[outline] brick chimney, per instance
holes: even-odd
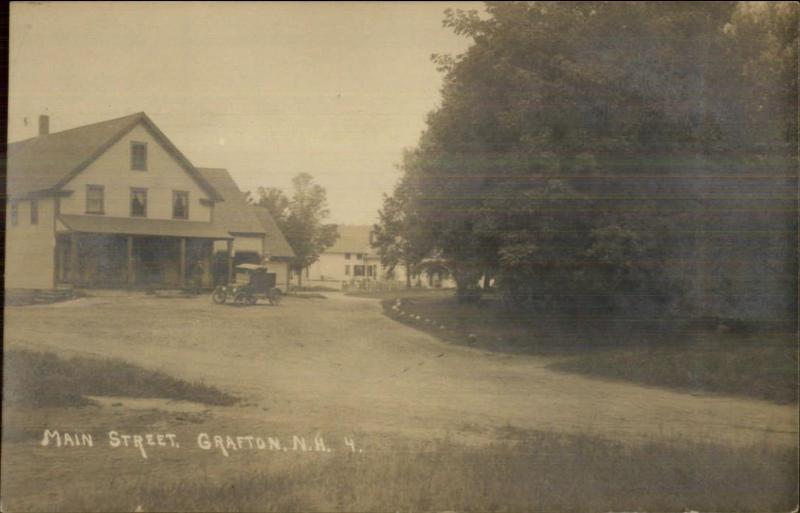
[[[45,135],[49,135],[49,115],[39,115],[39,136]]]

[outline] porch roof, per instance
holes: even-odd
[[[220,239],[233,239],[230,234],[209,223],[173,220],[138,218],[128,218],[84,215],[58,215],[59,219],[69,230],[74,232],[128,235],[138,235]]]

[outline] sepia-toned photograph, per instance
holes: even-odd
[[[16,2],[9,10],[7,137],[3,162],[5,225],[0,511],[7,512],[716,512],[787,513],[798,509],[798,4],[791,2],[200,2]]]

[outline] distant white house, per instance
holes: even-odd
[[[400,264],[391,270],[381,264],[380,258],[371,245],[371,225],[338,225],[339,237],[333,246],[325,251],[316,262],[307,268],[302,280],[307,284],[339,288],[348,285],[357,285],[364,282],[395,282],[399,287],[406,284],[406,268]],[[448,274],[441,266],[429,265],[425,267],[429,271],[412,277],[412,285],[426,287],[450,287],[454,285]]]
[[[307,268],[303,278],[311,284],[340,288],[343,284],[370,279],[375,280],[383,277],[384,271],[377,256],[370,247],[370,233],[371,227],[367,225],[354,226],[350,225],[338,225],[339,236],[334,245],[326,250],[317,261]]]

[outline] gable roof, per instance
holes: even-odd
[[[369,225],[337,225],[339,236],[333,246],[325,250],[324,253],[361,253],[368,254],[372,252],[370,244],[370,233],[373,227]]]
[[[265,232],[265,243],[267,250],[272,257],[295,258],[295,253],[267,208],[258,206],[251,205],[250,208],[260,222]]]
[[[229,173],[226,169],[212,168],[197,168],[201,174],[222,196],[224,201],[214,206],[214,224],[232,233],[249,233],[263,235],[265,231],[261,223],[252,210],[248,207],[245,196],[238,187]]]
[[[175,147],[143,111],[131,115],[36,137],[8,144],[7,149],[7,190],[10,196],[16,197],[39,193],[49,193],[57,190],[88,166],[127,133],[141,122],[198,184],[214,201],[221,201],[222,197],[201,175],[182,153]]]

